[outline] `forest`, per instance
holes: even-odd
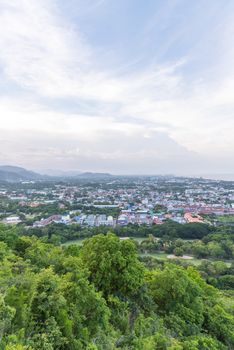
[[[53,224],[43,227],[25,227],[25,225],[18,225],[17,228],[19,235],[25,235],[30,236],[34,235],[38,237],[46,237],[50,239],[54,235],[62,243],[71,240],[90,237],[94,235],[102,233],[106,234],[110,230],[118,236],[121,237],[147,237],[150,235],[157,237],[168,237],[172,239],[178,238],[185,239],[201,239],[211,233],[218,231],[215,227],[210,225],[197,223],[185,224],[184,225],[168,220],[164,225],[153,225],[149,226],[147,225],[129,224],[125,226],[118,226],[110,228],[111,227],[106,226],[86,227],[84,228],[77,224],[66,225],[53,223]],[[227,227],[221,227],[220,230],[227,230]],[[231,226],[230,230],[234,230]]]
[[[117,349],[154,350],[230,350],[234,348],[234,314],[233,289],[220,285],[216,287],[210,283],[217,273],[222,274],[222,266],[204,265],[199,269],[189,265],[183,265],[177,262],[165,262],[139,257],[136,245],[131,239],[122,240],[113,233],[98,234],[85,240],[81,247],[73,244],[65,246],[34,236],[19,236],[17,229],[1,225],[0,230],[0,257],[1,261],[0,276],[0,350],[111,350]]]

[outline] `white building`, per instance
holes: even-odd
[[[8,224],[17,224],[21,222],[20,218],[17,216],[10,216],[12,217],[8,217],[4,219],[4,222]]]

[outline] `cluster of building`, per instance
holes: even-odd
[[[56,223],[69,225],[70,224],[78,224],[83,227],[92,227],[105,226],[114,227],[117,225],[121,226],[125,226],[129,224],[146,225],[150,225],[154,224],[159,225],[166,223],[166,219],[170,219],[181,224],[188,223],[195,223],[193,222],[204,223],[205,221],[201,216],[197,214],[186,213],[181,216],[174,216],[171,214],[153,214],[148,211],[141,211],[133,212],[129,210],[123,210],[117,218],[110,215],[108,216],[104,214],[96,215],[98,214],[84,214],[80,213],[79,215],[72,217],[68,214],[64,215],[53,215],[34,222],[33,227],[43,227],[48,225],[52,223]]]
[[[35,217],[34,226],[45,226],[53,222],[68,224],[76,223],[82,226],[99,226],[104,225],[109,226],[133,224],[163,224],[167,218],[179,223],[194,222],[204,222],[203,217],[213,214],[217,216],[224,215],[234,215],[234,183],[201,179],[181,178],[169,177],[137,177],[133,178],[121,177],[94,183],[86,182],[74,184],[65,182],[48,184],[23,184],[17,187],[0,188],[0,198],[5,205],[4,209],[0,209],[0,216],[6,223],[18,223],[23,220],[23,216]],[[47,206],[54,206],[54,215],[48,216],[46,210]],[[108,215],[103,214],[103,209],[108,209]],[[56,215],[62,212],[70,214]],[[115,209],[119,212],[117,216]],[[71,215],[71,211],[76,213]]]
[[[33,227],[43,227],[48,225],[52,223],[63,224],[78,224],[83,227],[86,227],[103,226],[101,225],[113,227],[116,225],[116,221],[112,216],[108,216],[101,214],[102,215],[87,214],[89,215],[83,214],[82,214],[72,217],[68,214],[64,215],[54,215],[47,217],[49,218],[39,220],[34,222]]]

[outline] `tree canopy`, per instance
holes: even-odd
[[[81,248],[76,246],[62,246],[34,237],[18,236],[14,229],[0,226],[0,350],[113,350],[117,349],[130,350],[168,350],[230,350],[234,348],[234,312],[231,302],[233,297],[209,285],[195,267],[182,267],[175,263],[166,263],[156,264],[150,268],[139,260],[135,244],[130,240],[123,240],[112,234],[101,234],[86,240]],[[202,268],[213,273],[224,273],[224,266],[217,263],[216,270],[207,265]]]

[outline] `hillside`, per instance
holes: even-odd
[[[5,166],[0,166],[0,180],[4,181],[13,182],[32,180],[41,180],[45,178],[45,176],[42,176],[42,175],[32,171],[27,170],[24,168],[16,166],[4,165]]]
[[[38,181],[52,179],[50,180],[55,180],[67,178],[74,179],[105,179],[111,177],[112,175],[108,173],[85,172],[73,172],[57,171],[52,174],[52,171],[50,171],[50,174],[44,175],[28,170],[22,167],[8,165],[0,166],[0,181],[14,182],[27,181]]]
[[[232,350],[234,346],[234,324],[232,290],[221,291],[208,284],[194,267],[149,260],[147,264],[139,260],[134,242],[130,240],[121,240],[113,234],[98,235],[86,240],[81,247],[72,245],[65,247],[34,237],[18,236],[15,230],[0,225],[0,253],[2,269],[0,276],[1,291],[0,296],[1,314],[0,312],[1,336],[0,349],[7,350],[153,350]]]
[[[112,175],[108,173],[103,173],[89,172],[86,172],[82,173],[76,176],[78,178],[83,178],[100,179],[112,177],[114,175]]]

